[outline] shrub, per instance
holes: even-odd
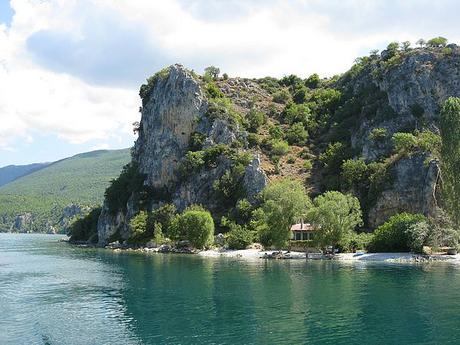
[[[308,137],[308,131],[305,129],[303,124],[299,122],[297,122],[292,125],[288,130],[286,134],[286,138],[289,144],[294,145],[305,145],[307,141]]]
[[[373,237],[373,233],[366,233],[364,232],[360,233],[352,232],[349,237],[348,237],[346,242],[342,248],[345,251],[351,252],[355,252],[357,250],[367,250],[368,247],[371,242]]]
[[[369,135],[369,139],[375,141],[382,141],[386,138],[387,134],[387,130],[384,128],[373,128]]]
[[[222,92],[214,82],[209,82],[206,86],[206,92],[209,97],[214,98],[220,98],[224,97],[224,94]]]
[[[273,101],[277,103],[284,104],[286,104],[291,98],[291,96],[289,92],[285,89],[280,89],[282,90],[276,91],[273,95]]]
[[[407,154],[413,151],[417,146],[417,139],[414,135],[410,133],[398,132],[393,135],[392,139],[395,151],[398,153]]]
[[[131,219],[129,225],[131,232],[130,240],[134,241],[138,241],[145,238],[147,233],[148,233],[149,219],[149,214],[145,211],[140,211],[138,214]]]
[[[247,120],[249,125],[249,129],[255,132],[260,127],[266,123],[266,116],[264,112],[255,109],[251,109],[248,113],[246,117]]]
[[[426,218],[420,214],[401,213],[390,217],[389,220],[377,228],[374,232],[374,236],[369,246],[369,250],[373,252],[405,252],[410,251],[412,244],[408,235],[409,229],[412,226],[418,223],[426,221]]]
[[[198,132],[193,132],[191,135],[189,145],[189,150],[192,151],[197,151],[202,150],[206,137],[207,136],[203,134]]]
[[[276,156],[283,156],[289,152],[289,147],[288,143],[282,140],[272,140],[271,143],[271,153]]]
[[[177,215],[176,207],[172,204],[164,204],[158,208],[153,211],[151,217],[154,222],[161,225],[161,229],[163,234],[172,239],[171,232],[172,224],[174,220]]]
[[[273,126],[270,126],[269,131],[270,137],[273,139],[282,139],[284,135],[283,131],[280,126],[275,125],[271,125]]]
[[[139,91],[139,95],[142,101],[142,105],[145,106],[147,103],[151,93],[153,90],[158,81],[159,81],[166,78],[169,74],[169,67],[158,72],[154,75],[148,78],[147,80],[147,84],[142,84]]]
[[[343,181],[347,187],[351,187],[359,184],[363,182],[363,181],[367,176],[368,171],[368,167],[362,158],[358,159],[352,159],[344,161],[342,168],[342,175]]]
[[[303,168],[307,171],[309,171],[313,168],[313,164],[311,160],[306,160],[303,164]]]
[[[318,74],[314,73],[315,74],[310,75],[305,82],[305,85],[311,89],[316,89],[319,85],[321,80]]]
[[[235,164],[233,167],[225,171],[224,173],[218,180],[214,181],[213,186],[214,189],[217,193],[221,200],[224,205],[230,206],[235,204],[235,202],[245,194],[245,191],[243,183],[243,179],[245,170],[245,166],[242,164]]]
[[[183,212],[179,217],[177,226],[179,235],[190,242],[193,247],[200,249],[211,246],[213,242],[214,228],[214,222],[210,213],[202,208],[194,206],[196,207],[190,207]]]
[[[292,124],[299,122],[303,123],[306,128],[311,129],[316,129],[316,124],[314,120],[312,115],[311,110],[307,104],[298,104],[290,103],[285,107],[283,114],[285,123]]]
[[[230,229],[226,236],[226,241],[230,249],[244,249],[253,242],[253,233],[246,227],[235,223],[224,218],[223,217],[222,224]]]
[[[344,160],[348,158],[350,154],[349,150],[346,145],[341,142],[336,142],[334,143],[330,143],[325,151],[320,155],[319,159],[323,164],[327,168],[328,172],[335,173],[339,172],[342,164]]]

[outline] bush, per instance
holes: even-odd
[[[312,89],[316,89],[319,85],[321,80],[318,74],[314,73],[315,74],[310,75],[305,82],[305,84],[308,88]]]
[[[412,242],[413,240],[408,236],[410,227],[418,223],[426,221],[426,218],[420,214],[401,213],[390,217],[389,220],[377,228],[374,232],[374,236],[369,246],[369,250],[373,252],[409,252],[413,246]]]
[[[343,181],[348,188],[358,185],[363,182],[367,176],[368,172],[368,167],[362,158],[358,159],[354,159],[346,160],[342,165],[342,175]]]
[[[382,141],[386,138],[387,134],[387,130],[384,128],[373,128],[369,135],[369,139],[377,142]]]
[[[271,143],[271,153],[276,156],[283,156],[289,152],[289,147],[288,143],[282,140],[272,140]]]
[[[188,240],[193,247],[200,249],[211,246],[213,242],[214,228],[214,222],[210,213],[203,208],[194,206],[187,209],[179,217],[177,225],[179,236],[183,239]]]
[[[206,86],[206,91],[207,95],[211,98],[220,98],[224,97],[224,94],[222,92],[214,82],[209,82]]]
[[[205,81],[216,80],[218,79],[220,73],[220,69],[214,66],[208,66],[210,67],[206,67],[204,71],[205,71],[203,77]]]
[[[437,38],[433,38],[427,41],[426,44],[429,47],[444,47],[446,46],[448,41],[446,38],[442,37],[435,37]]]
[[[230,230],[226,235],[226,241],[230,249],[244,249],[248,246],[253,242],[253,233],[246,227],[227,220],[223,220],[223,224],[221,225],[227,226]]]
[[[398,132],[393,135],[392,139],[395,151],[402,154],[407,154],[413,151],[417,146],[417,139],[414,135],[410,133]]]
[[[149,222],[149,216],[147,212],[145,211],[140,211],[138,214],[131,219],[129,225],[131,232],[130,240],[134,241],[138,241],[142,239],[145,239],[148,232]]]
[[[289,92],[285,89],[281,89],[273,94],[273,100],[275,103],[286,104],[291,98],[291,96]]]
[[[172,224],[174,220],[177,215],[176,207],[172,204],[164,204],[158,208],[153,211],[151,215],[152,221],[161,226],[161,230],[163,234],[170,238],[174,237],[171,235]],[[155,227],[153,231],[155,232]],[[155,237],[155,233],[153,234]]]
[[[352,232],[347,240],[345,244],[342,248],[345,251],[351,252],[355,252],[357,250],[367,250],[368,247],[371,242],[373,237],[373,233],[366,233],[364,232],[360,233]]]
[[[307,171],[309,171],[313,168],[313,164],[311,160],[306,160],[303,164],[303,168]]]
[[[269,132],[271,139],[282,139],[284,135],[283,131],[280,126],[275,125],[271,125],[269,129]]]
[[[246,117],[247,121],[248,121],[249,127],[250,130],[255,132],[260,127],[266,123],[266,116],[264,112],[255,109],[251,109],[248,113]]]
[[[305,129],[303,124],[299,122],[297,122],[292,125],[288,130],[286,134],[286,138],[289,144],[294,145],[305,145],[307,141],[308,137],[308,131]]]
[[[350,154],[349,150],[346,145],[340,142],[336,142],[334,143],[330,143],[325,151],[321,154],[319,158],[320,160],[326,168],[328,172],[333,173],[338,173],[344,160],[348,158]]]

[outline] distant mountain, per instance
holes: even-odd
[[[49,165],[51,163],[33,163],[35,164],[21,165],[11,165],[0,168],[0,187],[18,178],[34,172],[39,170]]]
[[[40,169],[18,178],[0,187],[0,231],[18,231],[22,232],[31,231],[48,232],[63,231],[71,217],[82,212],[87,208],[102,203],[105,190],[111,180],[119,175],[122,167],[130,161],[130,148],[121,150],[102,150],[79,154],[50,164]]]

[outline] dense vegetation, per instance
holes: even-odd
[[[454,226],[459,227],[458,203],[460,190],[455,174],[458,170],[460,103],[455,98],[448,101],[442,111],[441,134],[433,122],[424,116],[425,109],[417,103],[411,104],[403,122],[394,125],[399,114],[390,106],[387,93],[375,85],[413,54],[432,52],[446,57],[453,52],[443,37],[438,38],[418,42],[419,48],[412,48],[409,42],[393,42],[380,54],[376,51],[357,59],[353,67],[344,75],[322,80],[316,73],[304,79],[293,75],[280,78],[243,79],[243,88],[215,67],[207,67],[203,76],[193,75],[200,81],[208,102],[206,116],[209,121],[222,120],[236,133],[245,133],[228,145],[204,146],[206,135],[200,132],[191,134],[188,151],[180,163],[178,184],[192,177],[225,165],[226,171],[212,183],[213,197],[219,201],[219,207],[208,211],[195,206],[179,214],[170,203],[169,191],[153,191],[142,185],[143,179],[133,164],[126,166],[119,178],[114,180],[105,193],[110,213],[123,212],[130,197],[137,203],[138,214],[131,220],[132,243],[186,241],[199,248],[211,245],[210,229],[224,233],[227,247],[238,249],[244,248],[256,241],[267,247],[285,248],[289,246],[290,226],[304,217],[313,224],[316,234],[314,241],[306,244],[324,248],[330,247],[345,250],[367,249],[375,251],[421,251],[424,245],[456,245]],[[372,234],[369,215],[382,193],[392,185],[397,164],[414,156],[423,157],[426,165],[441,162],[446,214],[441,208],[429,219],[422,215],[396,214]],[[272,181],[255,201],[248,202],[242,181],[245,169],[254,153],[260,154],[263,168]],[[168,68],[150,78],[140,91],[144,106],[155,85],[168,76]],[[156,211],[168,209],[168,220],[158,221]],[[250,95],[246,86],[256,84],[259,91]],[[190,232],[185,224],[195,224],[198,233]],[[373,153],[366,156],[361,148],[365,145]],[[164,205],[152,212],[152,205]],[[205,221],[209,214],[213,222]]]
[[[0,188],[0,231],[8,231],[17,215],[29,213],[33,216],[33,222],[20,231],[49,231],[52,226],[58,231],[63,231],[63,222],[62,224],[63,208],[71,204],[83,206],[91,206],[98,205],[102,202],[105,190],[109,184],[110,180],[119,175],[121,169],[130,159],[130,149],[111,151],[96,151],[77,155],[51,164],[45,168],[18,179]]]

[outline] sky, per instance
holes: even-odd
[[[366,55],[373,49],[383,49],[391,40],[416,42],[419,38],[446,37],[451,42],[460,43],[460,27],[458,21],[460,1],[454,0],[179,0],[0,0],[0,166],[52,161],[90,150],[132,147],[135,137],[132,132],[132,123],[140,118],[138,89],[147,77],[166,66],[177,63],[201,73],[206,66],[215,65],[231,76],[254,77],[274,76],[279,77],[293,73],[305,78],[313,73],[328,77],[344,72],[351,67],[356,57]]]

